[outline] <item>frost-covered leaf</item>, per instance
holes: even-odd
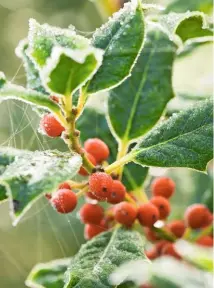
[[[211,12],[212,12],[213,6],[213,1],[211,0],[187,0],[189,1],[183,0],[174,0],[172,1],[171,1],[165,10],[164,13],[168,14],[170,12],[175,12],[180,13],[188,11],[201,11],[208,14]]]
[[[102,65],[88,85],[87,89],[89,93],[94,93],[101,90],[105,90],[117,86],[129,76],[136,60],[142,47],[144,39],[144,18],[140,0],[133,0],[126,4],[123,9],[113,15],[111,19],[94,33],[91,43],[96,47],[105,50],[104,58]]]
[[[160,124],[146,135],[131,152],[128,156],[129,160],[132,158],[134,162],[147,166],[170,167],[187,167],[204,171],[206,168],[207,162],[211,160],[213,156],[213,131],[212,127],[213,123],[213,108],[212,101],[204,101],[187,110],[171,117],[170,119]]]
[[[51,54],[50,58],[47,60],[46,64],[40,73],[44,84],[48,91],[56,94],[68,96],[68,97],[86,83],[95,74],[97,70],[100,66],[102,62],[102,57],[103,53],[101,49],[91,48],[79,50],[74,50],[66,48],[58,47],[54,47]]]
[[[54,150],[52,151],[39,152],[21,151],[9,148],[0,148],[0,157],[3,158],[8,159],[12,152],[13,161],[6,168],[4,172],[0,177],[0,184],[6,187],[8,196],[11,202],[11,213],[15,226],[20,219],[20,218],[30,207],[33,201],[35,200],[44,193],[53,192],[56,188],[58,184],[75,176],[79,169],[82,163],[80,155],[75,154],[58,152]]]
[[[53,112],[58,113],[60,112],[60,109],[58,105],[51,100],[48,96],[48,95],[36,91],[31,89],[26,89],[23,87],[10,83],[5,80],[4,84],[2,81],[2,86],[0,85],[0,102],[4,100],[13,99],[15,99],[20,100],[29,104],[38,106],[44,108],[45,108]],[[0,82],[1,84],[1,75],[0,77]]]
[[[82,246],[80,250],[74,259],[72,264],[66,273],[66,283],[64,288],[73,288],[71,287],[80,288],[113,288],[116,286],[111,286],[109,282],[109,275],[119,266],[128,261],[140,259],[146,259],[144,252],[144,240],[139,232],[121,228],[119,228],[112,231],[106,232],[96,237]]]
[[[173,97],[172,80],[172,72],[173,64],[176,52],[176,46],[158,24],[150,23],[147,32],[146,42],[139,58],[132,72],[132,76],[119,86],[111,91],[108,103],[108,110],[110,122],[115,133],[120,140],[118,141],[127,142],[131,141],[140,137],[153,127],[162,114],[168,101]]]
[[[71,264],[72,258],[66,258],[64,259],[60,259],[56,260],[46,263],[42,263],[38,264],[33,268],[25,282],[26,286],[32,288],[63,288],[64,284],[64,274],[66,271],[69,265]]]

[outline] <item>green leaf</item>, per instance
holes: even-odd
[[[72,260],[71,258],[67,258],[65,259],[60,259],[52,261],[51,262],[38,264],[33,268],[25,282],[26,286],[32,288],[63,288],[64,284],[64,274],[66,271]]]
[[[58,47],[54,47],[51,55],[47,62],[47,64],[41,71],[41,75],[44,84],[46,88],[49,92],[61,95],[69,96],[76,91],[88,81],[95,74],[97,70],[100,66],[102,62],[102,57],[103,53],[102,50],[94,48],[90,48],[82,50],[73,50],[66,48]]]
[[[173,0],[167,7],[164,11],[164,13],[168,14],[170,12],[175,12],[180,13],[188,11],[201,11],[208,14],[212,12],[213,6],[213,1],[211,0],[187,0],[189,1],[183,0]]]
[[[137,189],[142,187],[145,180],[148,174],[148,167],[143,167],[140,165],[133,163],[128,163],[124,168],[122,181],[123,183],[126,187],[127,191],[133,191]]]
[[[80,288],[113,288],[109,282],[109,276],[117,267],[125,262],[138,259],[145,259],[144,250],[144,242],[142,236],[136,231],[120,228],[113,231],[105,232],[83,245],[74,259],[73,263],[66,273],[66,283],[64,288],[73,288],[71,287]]]
[[[21,151],[12,149],[13,162],[9,164],[4,172],[0,177],[0,184],[5,186],[7,190],[7,193],[11,202],[12,214],[14,225],[16,225],[25,212],[31,207],[33,201],[34,201],[44,193],[53,192],[60,183],[69,179],[70,179],[77,174],[82,163],[80,155],[68,153],[62,153],[54,150],[52,151],[39,152]],[[0,157],[8,159],[11,154],[11,148],[0,148]]]
[[[137,58],[143,46],[145,30],[144,27],[144,18],[140,0],[133,0],[126,4],[123,9],[113,15],[113,17],[103,26],[95,31],[91,42],[93,46],[105,50],[104,58],[102,65],[87,87],[88,93],[94,93],[101,90],[105,90],[117,86],[129,76]]]
[[[169,167],[187,167],[203,171],[206,169],[207,162],[213,158],[213,142],[212,144],[213,135],[212,127],[213,121],[213,108],[212,101],[204,101],[185,111],[172,116],[170,119],[160,124],[146,135],[131,152],[127,157],[137,163],[148,166]]]
[[[168,101],[173,97],[172,82],[172,72],[173,64],[176,52],[176,46],[158,24],[150,23],[147,30],[147,35],[145,44],[140,56],[132,72],[132,76],[121,85],[111,91],[108,103],[108,112],[111,125],[119,141],[126,142],[133,141],[140,137],[152,128],[160,118]]]
[[[55,113],[60,113],[60,107],[49,98],[48,95],[29,89],[24,89],[26,88],[11,83],[4,80],[4,83],[3,80],[3,75],[2,78],[0,73],[0,102],[4,100],[13,99],[15,99],[20,100],[29,104],[38,106],[44,108],[45,108]],[[2,86],[1,84],[2,81]]]

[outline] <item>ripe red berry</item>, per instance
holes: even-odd
[[[167,225],[167,226],[172,233],[178,238],[180,238],[184,235],[186,227],[185,226],[184,221],[180,220],[175,220],[173,221],[168,224]]]
[[[108,198],[108,202],[112,204],[116,204],[121,202],[123,201],[125,197],[126,189],[124,185],[118,180],[114,180],[113,183],[111,192],[109,197]]]
[[[86,224],[85,227],[84,232],[84,236],[86,240],[89,240],[101,233],[107,231],[107,229],[101,222],[99,225],[91,224]]]
[[[91,199],[94,200],[101,201],[106,199],[102,199],[98,197],[93,193],[89,191],[89,192],[86,193],[86,196]]]
[[[210,217],[210,213],[207,207],[202,204],[194,204],[190,206],[189,206],[186,211],[184,216],[185,222],[187,226],[192,228],[193,229],[198,229],[203,227],[207,225],[208,222]]]
[[[146,255],[148,259],[153,260],[157,258],[159,257],[157,256],[159,256],[155,247],[153,247],[153,248],[145,252]]]
[[[212,247],[213,245],[213,237],[209,236],[203,236],[199,238],[196,242],[198,244],[203,246]]]
[[[96,164],[96,158],[95,160],[94,156],[89,153],[86,153],[86,155],[88,159],[92,164],[96,166],[97,162]],[[88,172],[82,167],[84,166],[82,166],[79,171],[79,174],[83,176],[87,176],[88,174]]]
[[[154,196],[161,196],[166,198],[170,198],[173,194],[175,190],[175,182],[171,179],[166,177],[162,177],[154,180],[152,184],[152,192]]]
[[[162,255],[166,255],[171,256],[177,259],[181,259],[181,257],[177,252],[175,249],[174,244],[172,243],[167,243],[162,249]]]
[[[148,240],[151,242],[155,242],[159,240],[160,240],[160,239],[156,233],[149,228],[148,227],[144,227],[144,232],[147,239]]]
[[[137,216],[137,208],[133,205],[127,202],[121,202],[115,206],[114,212],[115,220],[119,223],[129,227],[133,224]]]
[[[58,189],[67,189],[71,190],[71,186],[66,182],[61,183],[58,187]]]
[[[160,256],[162,253],[162,251],[166,244],[170,243],[170,242],[165,240],[162,240],[158,241],[155,245],[156,250],[158,255]]]
[[[138,212],[138,219],[141,225],[144,226],[148,227],[152,227],[155,222],[159,219],[159,212],[156,206],[149,202],[144,204],[143,204],[139,207]]]
[[[75,208],[77,204],[77,197],[75,193],[68,189],[60,189],[55,193],[50,201],[53,206],[59,213],[63,213],[63,214],[72,212]]]
[[[101,140],[97,138],[92,138],[94,139],[89,139],[85,142],[84,147],[87,152],[93,155],[97,162],[98,163],[100,163],[105,160],[109,157],[109,149],[107,145]]]
[[[165,198],[161,196],[156,196],[151,199],[151,203],[157,207],[159,211],[161,221],[162,219],[166,219],[169,216],[171,209],[169,201]]]
[[[99,224],[103,218],[104,216],[104,209],[100,206],[96,204],[92,204],[88,203],[86,204],[84,204],[80,210],[79,213],[81,221],[86,224]]]
[[[95,194],[98,198],[104,199],[108,199],[108,198],[110,195],[112,189],[113,181],[110,175],[107,174],[103,172],[99,172],[92,174],[89,178],[89,183],[90,191]]]
[[[45,114],[47,115],[44,115],[40,122],[40,126],[41,128],[48,136],[53,137],[57,137],[61,136],[62,133],[65,129],[61,124],[54,116],[55,115],[49,114]]]

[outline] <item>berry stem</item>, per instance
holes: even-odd
[[[194,242],[195,242],[200,238],[204,236],[207,236],[211,234],[212,232],[213,226],[212,224],[202,230],[197,236],[191,238],[193,239],[190,239]]]
[[[170,232],[163,228],[158,228],[153,226],[152,230],[159,236],[160,236],[161,239],[164,239],[169,241],[174,242],[176,241],[176,237]]]
[[[77,119],[78,119],[82,112],[86,101],[88,96],[87,92],[85,90],[81,89],[80,91],[80,95],[78,100],[77,109]]]
[[[81,183],[69,180],[67,181],[66,181],[71,187],[73,189],[79,189],[84,188],[87,184],[87,182],[85,182]]]
[[[126,155],[129,147],[129,142],[125,141],[120,141],[118,149],[117,160],[118,161]],[[121,180],[124,166],[120,166],[116,172],[119,176],[120,181]]]
[[[126,191],[125,198],[126,200],[131,203],[135,205],[136,206],[137,206],[136,202],[135,202],[133,198],[132,200],[132,198]]]
[[[77,193],[76,194],[77,198],[79,198],[86,194],[88,192],[89,188],[89,187],[87,184],[84,188]]]
[[[142,188],[137,188],[137,189],[132,192],[132,193],[140,203],[145,203],[149,201],[149,200],[145,192]]]
[[[105,170],[106,173],[110,174],[116,170],[120,167],[123,166],[128,163],[132,161],[133,159],[133,155],[134,154],[130,153],[128,154],[122,158],[120,160],[116,161],[107,167]]]
[[[192,231],[193,230],[189,227],[187,228],[186,229],[186,230],[182,238],[186,240],[189,240],[191,237],[190,238]]]

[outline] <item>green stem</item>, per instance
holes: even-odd
[[[129,142],[125,141],[121,141],[119,144],[117,157],[117,161],[118,161],[126,155],[129,147]],[[120,166],[117,171],[116,173],[118,174],[120,180],[121,180],[124,167],[125,166]]]
[[[145,203],[149,201],[149,200],[145,192],[142,188],[137,188],[137,189],[132,192],[132,193],[140,203]]]
[[[80,115],[81,115],[87,99],[88,95],[86,91],[86,90],[81,89],[80,91],[80,95],[78,100],[77,109],[77,114],[76,119],[78,119]]]
[[[120,167],[123,166],[128,163],[132,161],[133,159],[133,155],[134,154],[130,153],[128,154],[122,158],[120,160],[116,161],[107,167],[105,170],[106,173],[110,174],[116,170]]]

